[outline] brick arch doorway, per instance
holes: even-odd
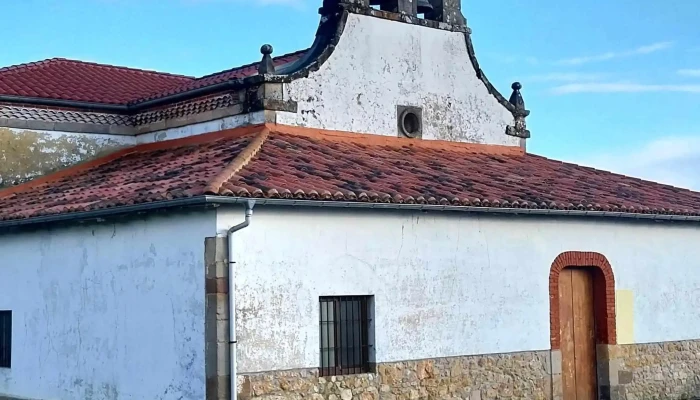
[[[597,366],[596,345],[601,344],[611,345],[616,343],[615,318],[615,289],[614,277],[611,265],[602,254],[590,252],[566,252],[559,255],[553,263],[550,272],[550,337],[552,350],[561,352],[561,387],[564,400],[592,400],[598,398]]]

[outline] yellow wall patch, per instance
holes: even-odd
[[[616,319],[617,341],[618,344],[634,344],[634,296],[632,290],[616,290]]]

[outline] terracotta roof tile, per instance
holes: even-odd
[[[105,124],[120,126],[126,126],[133,125],[133,119],[129,115],[106,113],[79,111],[58,110],[52,109],[29,107],[22,106],[0,105],[0,118],[16,119],[21,120],[35,120],[55,122],[73,122],[82,123]],[[200,102],[193,102],[192,103],[197,104]]]
[[[256,62],[198,78],[194,80],[170,89],[163,91],[157,91],[144,96],[138,100],[143,101],[175,94],[216,84],[257,74],[257,69],[259,62]],[[279,56],[273,58],[273,64],[277,67],[299,60],[305,54],[307,50],[303,50]]]
[[[18,96],[22,96],[113,104],[122,104],[156,91],[164,91],[193,80],[195,78],[150,71],[55,58],[37,62],[8,67],[0,69],[0,94]]]
[[[139,146],[0,192],[0,220],[22,219],[45,215],[89,210],[209,194],[228,196],[399,203],[444,204],[491,207],[620,211],[634,213],[700,215],[700,193],[527,154],[518,148],[433,141],[420,141],[372,135],[321,131],[277,125],[262,125]]]
[[[199,78],[93,63],[57,58],[42,61],[0,68],[0,95],[20,96],[111,104],[126,104],[182,92],[256,74],[257,62]],[[298,60],[306,50],[275,57],[272,61],[278,66]]]

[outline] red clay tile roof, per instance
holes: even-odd
[[[139,101],[148,100],[204,87],[224,82],[230,80],[242,78],[257,74],[257,69],[259,62],[256,62],[198,78],[192,81],[171,89],[163,91],[159,91],[143,97]],[[297,61],[305,54],[307,50],[298,51],[273,58],[273,64],[277,67]]]
[[[257,62],[199,78],[107,65],[57,58],[42,61],[0,68],[0,95],[5,95],[113,104],[126,104],[164,96],[256,74]],[[303,50],[273,58],[273,62],[278,66],[298,60],[307,50]]]
[[[0,191],[0,220],[11,220],[204,195],[241,196],[394,203],[450,204],[483,207],[602,210],[652,214],[700,215],[700,193],[526,154],[518,148],[433,141],[421,141],[381,136],[321,131],[278,125],[260,125],[169,141],[136,146],[80,166],[70,168],[19,186]]]
[[[0,94],[8,95],[115,104],[122,104],[156,91],[164,91],[181,85],[195,78],[142,70],[83,62],[58,58],[38,62],[18,65],[0,69]]]

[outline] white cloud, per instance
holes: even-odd
[[[700,69],[682,69],[677,71],[678,74],[683,76],[692,77],[700,77]]]
[[[568,82],[597,81],[604,78],[607,74],[589,73],[578,73],[575,72],[571,73],[552,73],[536,75],[528,77],[525,81],[530,82]]]
[[[695,190],[700,190],[700,163],[700,132],[696,135],[662,137],[634,148],[584,158],[574,161],[580,164],[644,179]]]
[[[659,42],[635,48],[635,49],[617,52],[608,52],[596,55],[578,57],[559,60],[556,64],[563,65],[579,65],[588,63],[605,61],[618,58],[622,58],[640,55],[644,55],[653,53],[667,49],[673,46],[673,42],[667,41],[669,42]]]
[[[621,54],[625,55],[633,55],[648,54],[652,53],[672,47],[674,43],[669,41],[665,42],[659,42],[652,44],[644,46],[639,47],[631,51],[626,52]]]
[[[645,84],[622,82],[613,83],[597,82],[589,82],[587,83],[574,83],[557,86],[551,89],[552,94],[592,93],[628,93],[651,92],[673,92],[700,93],[700,84],[671,85],[667,84]]]

